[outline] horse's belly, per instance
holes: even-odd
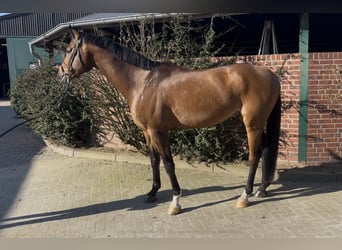
[[[219,105],[211,103],[207,101],[203,100],[203,101],[194,105],[190,106],[186,106],[186,104],[180,104],[176,110],[175,108],[175,117],[177,117],[179,123],[185,128],[196,128],[212,126],[222,122],[238,114],[240,109],[240,105],[231,103],[226,103]]]

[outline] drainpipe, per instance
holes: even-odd
[[[36,52],[34,50],[35,47],[33,45],[29,44],[30,53],[38,60],[38,65],[40,66],[43,60],[42,59],[40,55]]]
[[[300,18],[300,27],[299,42],[300,64],[300,92],[299,115],[299,122],[298,155],[298,162],[307,162],[307,137],[308,115],[308,85],[309,63],[309,54],[308,50],[309,46],[309,13],[303,13]]]

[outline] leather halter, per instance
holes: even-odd
[[[68,71],[66,72],[65,72],[63,67],[61,67],[61,69],[63,73],[63,78],[65,77],[69,78],[73,71],[73,70],[72,66],[75,59],[78,54],[78,56],[80,61],[83,66],[84,64],[80,53],[80,49],[82,45],[82,39],[78,39],[76,45],[72,50],[71,55],[68,64],[65,64],[63,60],[62,65],[64,65],[66,66]]]

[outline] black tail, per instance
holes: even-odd
[[[263,139],[262,159],[263,169],[263,177],[267,183],[271,183],[273,181],[277,158],[280,132],[281,116],[281,100],[280,95],[268,119],[266,129],[266,134]]]

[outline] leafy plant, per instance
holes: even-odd
[[[89,103],[89,99],[86,95],[89,81],[84,77],[74,83],[73,88],[68,90],[56,80],[57,71],[51,61],[35,69],[26,70],[17,80],[14,86],[11,90],[10,95],[11,104],[14,110],[26,119],[31,119],[30,126],[38,133],[57,143],[70,146],[88,146],[92,144],[92,135],[94,130]]]

